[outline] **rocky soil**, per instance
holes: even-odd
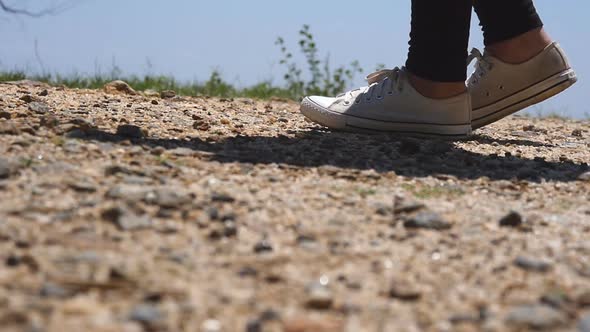
[[[401,136],[333,133],[306,121],[298,112],[298,104],[284,100],[261,101],[244,99],[184,98],[171,92],[140,94],[115,83],[104,91],[70,90],[26,81],[0,85],[0,330],[5,331],[244,331],[248,332],[431,331],[590,331],[590,122],[559,119],[536,119],[514,116],[479,131],[471,140],[453,142],[410,138]]]

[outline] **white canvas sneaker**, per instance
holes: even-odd
[[[382,70],[369,75],[367,79],[369,86],[350,91],[335,97],[310,96],[303,99],[300,109],[303,115],[317,123],[333,129],[359,131],[378,131],[404,133],[431,136],[441,136],[451,138],[461,138],[471,134],[471,106],[469,93],[464,93],[460,95],[445,99],[432,99],[424,96],[415,90],[408,80],[406,69],[396,68],[392,70]]]
[[[476,69],[467,82],[472,100],[472,127],[476,129],[501,119],[527,107],[541,102],[565,90],[577,81],[576,75],[560,46],[556,43],[552,43],[544,49],[541,53],[529,60],[520,64],[512,64],[506,63],[486,52],[482,55],[479,50],[474,49],[467,62],[477,58]]]

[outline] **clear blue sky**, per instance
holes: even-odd
[[[94,74],[98,69],[108,73],[114,61],[126,74],[140,74],[151,73],[172,75],[182,80],[206,80],[213,69],[220,69],[226,79],[241,86],[269,79],[281,84],[282,69],[278,63],[280,55],[274,43],[278,36],[283,36],[292,48],[296,48],[297,32],[303,24],[310,24],[323,54],[330,53],[333,64],[345,64],[358,59],[366,71],[372,70],[378,62],[393,67],[404,63],[409,29],[410,0],[336,1],[217,0],[213,1],[187,0],[164,1],[144,0],[80,0],[77,6],[61,14],[37,19],[0,16],[0,69],[22,69],[32,72],[40,72],[41,68],[34,51],[35,39],[45,68],[49,72]],[[537,0],[536,3],[550,33],[567,51],[580,77],[580,83],[562,95],[532,110],[547,112],[555,111],[580,118],[590,113],[590,104],[587,100],[590,84],[584,79],[590,76],[589,44],[590,28],[588,21],[590,2],[586,0],[559,1],[555,0]],[[471,46],[481,47],[482,43],[476,18],[474,18]],[[52,0],[29,0],[24,3],[34,7]],[[14,5],[23,0],[8,0]],[[362,84],[360,76],[355,84]]]

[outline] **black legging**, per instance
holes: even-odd
[[[526,32],[543,26],[534,6],[532,0],[412,0],[412,16],[408,58],[406,65],[409,71],[418,76],[430,80],[442,82],[460,82],[466,79],[466,65],[472,5],[478,15],[484,34],[484,44],[488,45],[513,38]]]

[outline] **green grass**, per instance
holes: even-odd
[[[416,198],[421,199],[430,199],[444,197],[456,197],[461,196],[465,194],[463,190],[459,187],[442,185],[430,186],[422,186],[418,187],[414,185],[410,184],[402,184],[402,188],[409,191],[413,193]]]

